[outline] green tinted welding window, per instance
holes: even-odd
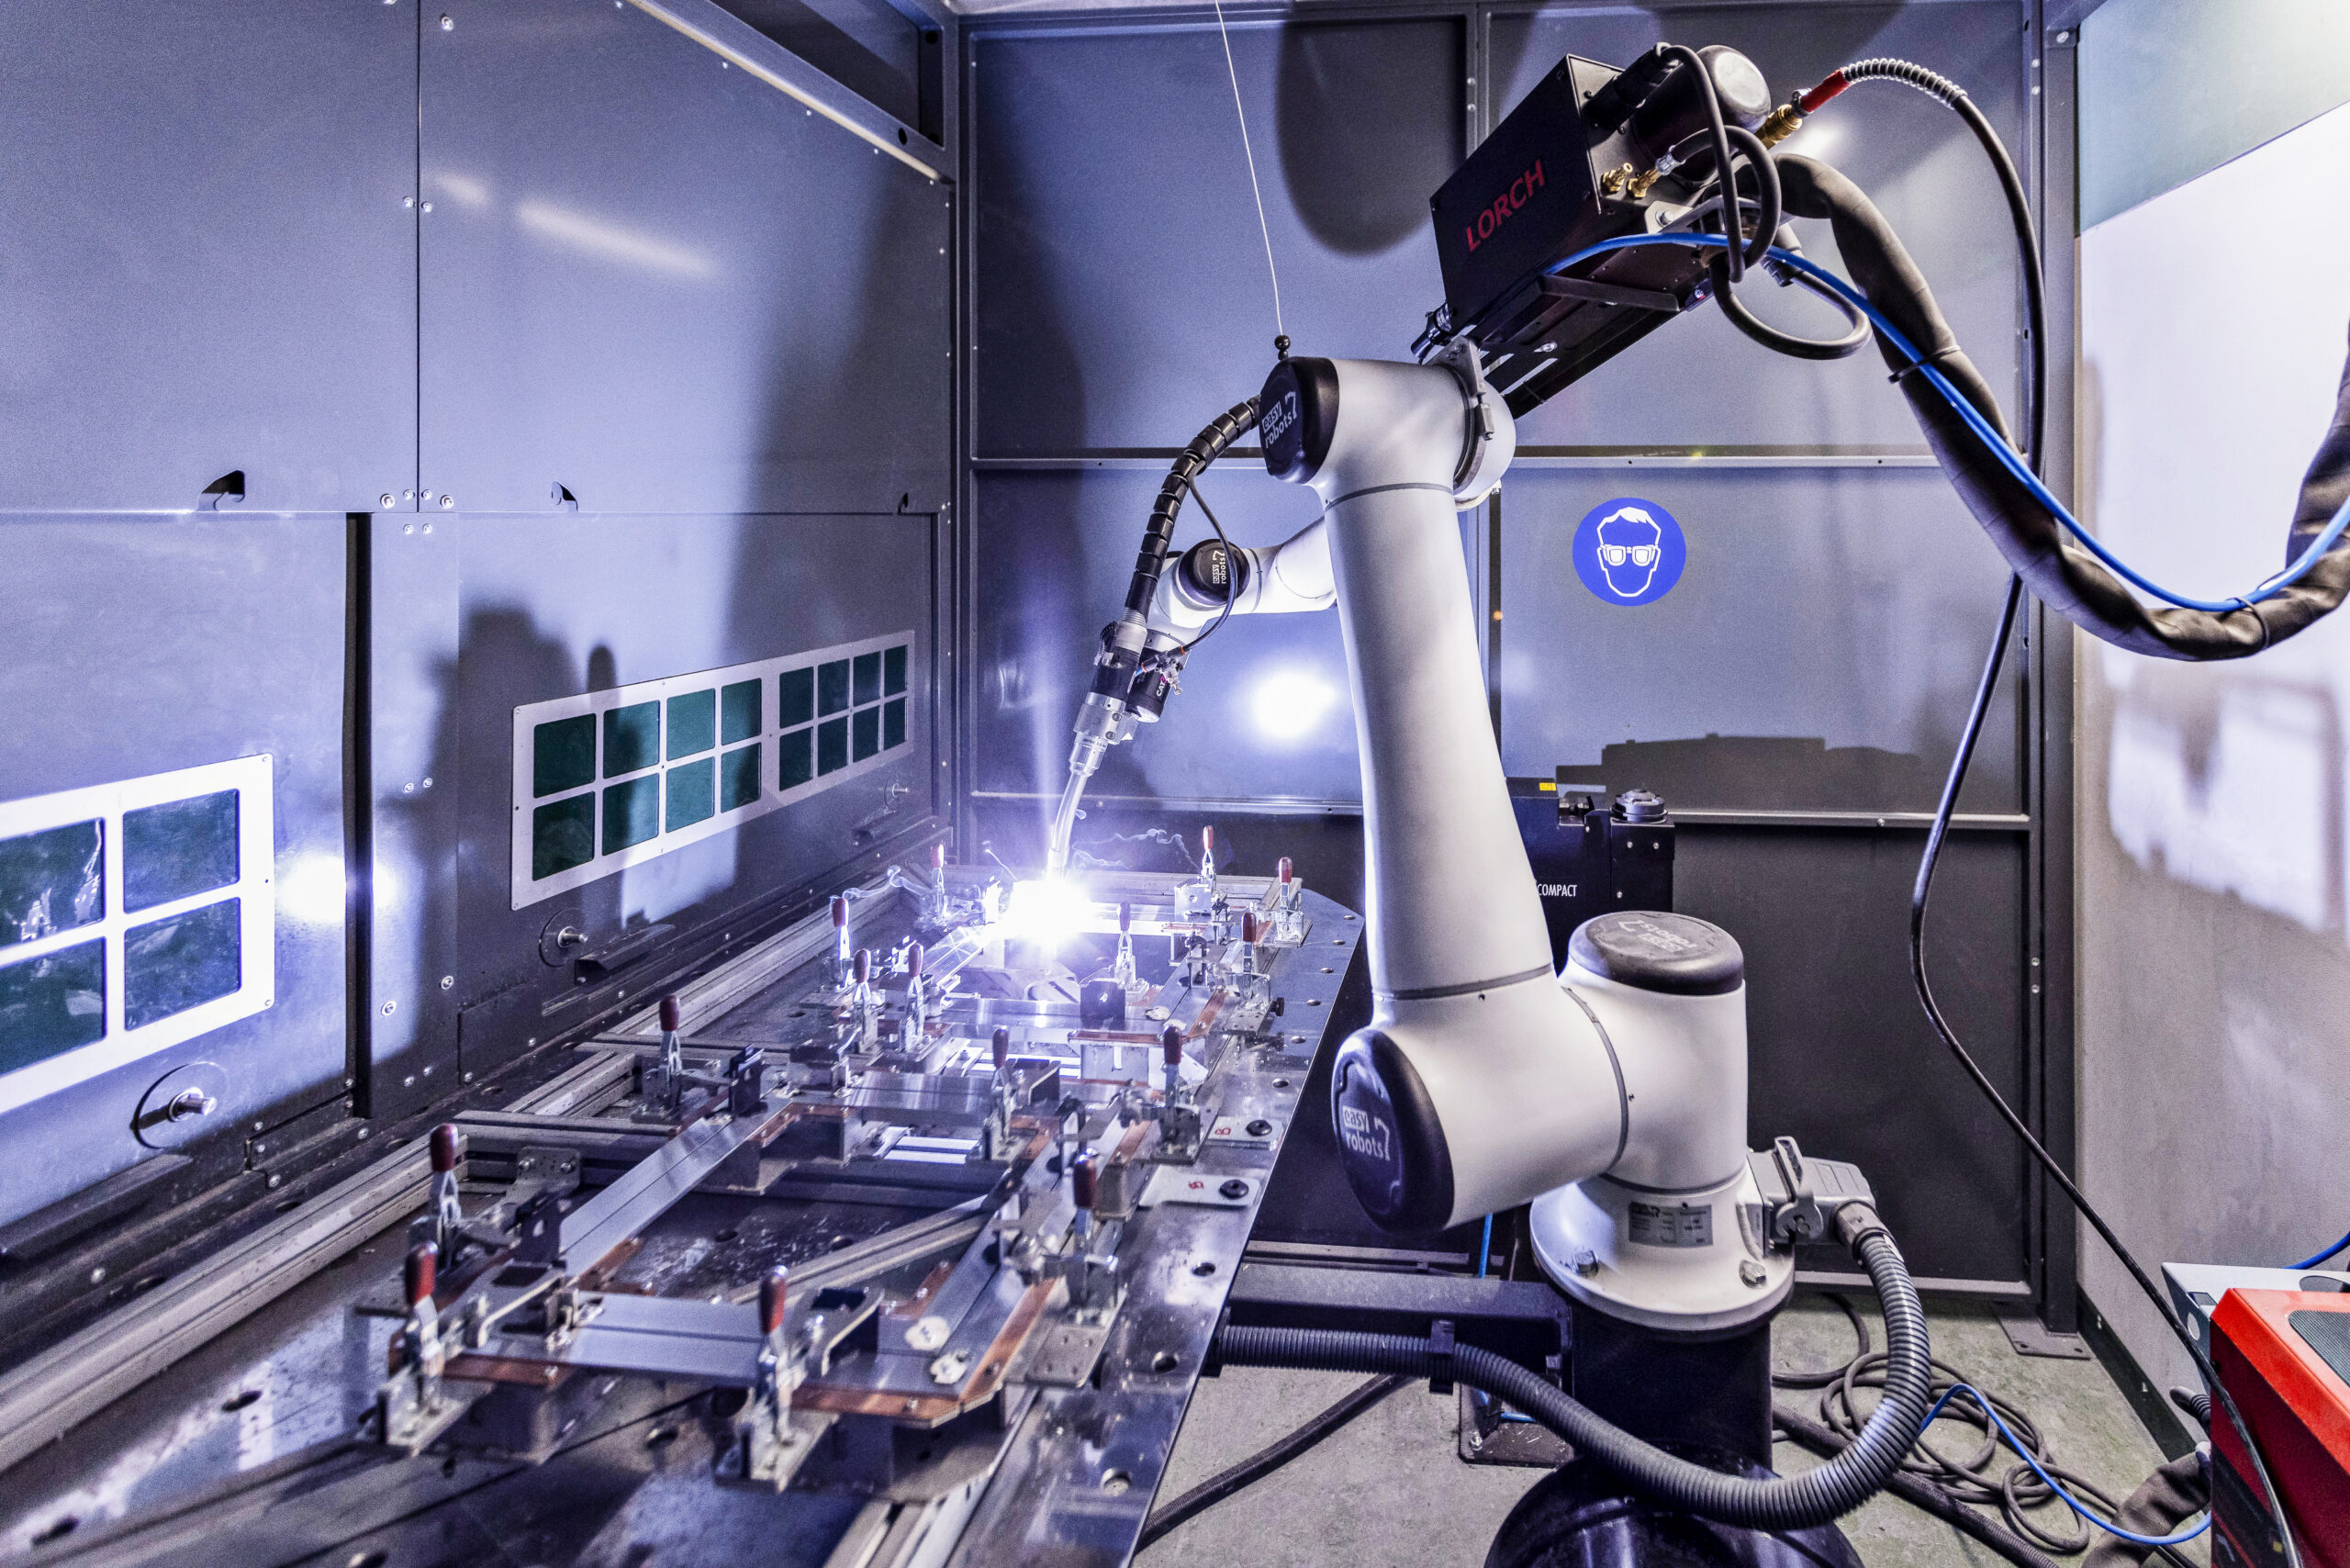
[[[814,716],[814,695],[815,673],[812,669],[803,668],[785,672],[778,678],[778,727],[787,729],[810,722]]]
[[[720,811],[734,811],[754,802],[761,793],[760,769],[762,746],[755,744],[725,753],[720,762]]]
[[[850,705],[850,660],[841,660],[822,665],[818,671],[819,711],[825,715],[842,711]]]
[[[532,819],[532,879],[540,880],[587,863],[595,857],[595,796],[591,792],[536,808]]]
[[[533,798],[539,798],[586,786],[595,779],[596,716],[591,713],[536,725],[533,734]]]
[[[813,765],[812,730],[803,729],[782,735],[778,742],[778,790],[788,790],[809,782],[814,777]]]
[[[854,758],[860,761],[878,754],[879,748],[879,723],[880,711],[877,708],[867,708],[855,712],[853,729]]]
[[[848,761],[848,722],[845,716],[827,721],[818,726],[818,771],[820,775],[828,774],[845,767]]]
[[[886,694],[896,695],[906,691],[908,648],[901,644],[886,650],[884,654],[884,690]]]
[[[882,743],[884,749],[896,748],[906,742],[906,705],[903,699],[890,700],[883,709]]]
[[[710,818],[715,812],[715,758],[706,757],[668,770],[665,831],[675,831]]]
[[[673,697],[667,701],[668,758],[672,760],[711,750],[716,744],[717,720],[717,694],[713,689]]]
[[[125,812],[121,849],[125,911],[144,909],[233,884],[239,878],[239,791],[233,790]]]
[[[721,739],[728,745],[760,734],[763,726],[762,681],[755,679],[725,686],[721,692]]]
[[[106,960],[104,941],[95,940],[0,967],[0,1072],[10,1071],[100,1040],[106,1033]]]
[[[605,788],[602,851],[608,855],[655,837],[659,830],[660,778],[655,774]]]
[[[651,701],[609,711],[604,716],[604,778],[611,778],[655,766],[660,759],[659,740],[660,703]]]
[[[881,696],[881,655],[876,652],[856,656],[854,662],[854,700],[858,705],[877,700]]]
[[[104,918],[106,913],[102,822],[93,821],[63,825],[0,840],[0,947],[34,940]]]
[[[136,1029],[235,992],[241,985],[241,901],[232,898],[129,930],[124,935],[124,1020],[127,1029]]]

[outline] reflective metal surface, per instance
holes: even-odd
[[[586,512],[934,512],[948,503],[950,191],[640,9],[581,0],[449,0],[449,28],[427,27],[422,42],[421,389],[421,489],[453,497],[459,510],[532,513]]]
[[[1092,1037],[1053,980],[1031,997],[1018,1156],[1012,1164],[953,1159],[1011,1182],[977,1204],[794,1198],[793,1179],[890,1165],[893,1140],[850,1129],[837,1154],[814,1153],[789,1130],[859,1096],[775,1087],[760,1114],[700,1118],[565,1217],[558,1274],[604,1259],[570,1328],[558,1332],[553,1305],[572,1287],[506,1253],[459,1264],[441,1319],[464,1343],[442,1386],[464,1402],[441,1447],[412,1462],[376,1443],[364,1405],[383,1377],[400,1243],[390,1231],[195,1350],[174,1346],[147,1385],[10,1473],[0,1555],[106,1563],[201,1562],[218,1548],[199,1525],[236,1529],[240,1561],[279,1562],[318,1553],[444,1554],[478,1537],[552,1563],[740,1562],[744,1529],[758,1532],[760,1561],[820,1562],[884,1499],[894,1562],[1021,1561],[1044,1540],[1062,1562],[1119,1563],[1130,1555],[1321,1033],[1334,991],[1323,960],[1347,961],[1360,923],[1308,893],[1256,955],[1208,946],[1195,972],[1145,955],[1145,991],[1191,1027],[1184,1079],[1214,1114],[1196,1158],[1159,1163],[1161,1197],[1084,1229],[1063,1249],[1073,1212],[1059,1154],[1079,1121],[1105,1153],[1174,1136],[1131,1081],[1078,1079]],[[880,1294],[888,1305],[806,1367],[791,1420],[821,1434],[791,1490],[727,1489],[734,1406],[703,1393],[757,1382],[756,1281],[778,1256],[794,1258],[793,1323],[815,1334],[829,1281]],[[898,988],[871,1077],[910,1052],[934,1056],[946,1082],[990,1084],[981,1009],[957,999],[1055,966],[1034,938],[1000,925],[938,944],[958,982],[938,998],[932,1031],[909,1033]],[[796,999],[834,1036],[830,955],[800,940],[822,919],[706,977],[692,1024],[706,1050],[745,1020],[781,1020]],[[555,1140],[589,1126],[631,1127],[625,1069],[647,1014],[498,1120]],[[1185,943],[1226,916],[1176,913],[1174,877],[1097,879],[1111,933],[1122,901]],[[864,906],[856,939],[893,945],[916,913],[912,894]],[[419,1148],[378,1168],[406,1213],[422,1164]],[[1086,973],[1104,939],[1095,917],[1058,952]],[[468,1205],[487,1226],[501,1184],[477,1159]],[[1234,910],[1270,898],[1266,882],[1226,877],[1219,886]],[[756,1183],[735,1184],[728,1152],[767,1144]],[[103,1327],[128,1343],[157,1327],[136,1306]],[[350,1216],[329,1204],[285,1225],[332,1229]],[[962,1102],[932,1094],[927,1122],[968,1114]],[[956,896],[976,895],[985,874],[956,872]],[[256,1282],[285,1238],[259,1238]],[[769,1058],[799,1072],[807,1046]],[[480,1330],[464,1305],[478,1295],[489,1308]]]
[[[413,192],[416,147],[415,62],[420,6],[247,0],[153,9],[28,0],[8,7],[8,47],[0,53],[0,137],[17,151],[0,188],[0,274],[8,278],[9,308],[0,315],[0,509],[69,510],[209,510],[215,481],[241,471],[243,498],[222,510],[353,511],[414,483],[416,307]]]

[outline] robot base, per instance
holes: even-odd
[[[1549,1278],[1580,1307],[1664,1333],[1708,1334],[1768,1320],[1791,1293],[1795,1267],[1791,1251],[1769,1249],[1753,1226],[1763,1199],[1751,1168],[1742,1160],[1736,1175],[1707,1191],[1657,1193],[1600,1176],[1551,1191],[1530,1204],[1529,1227],[1536,1255]]]
[[[1488,1551],[1486,1568],[1863,1568],[1861,1559],[1834,1525],[1774,1534],[1695,1518],[1625,1495],[1619,1483],[1589,1461],[1575,1460],[1537,1483],[1511,1511]],[[1732,1462],[1694,1450],[1684,1450],[1684,1457],[1708,1461],[1728,1471],[1760,1478],[1770,1473],[1750,1461]]]

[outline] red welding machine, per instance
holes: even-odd
[[[2236,1289],[2226,1292],[2212,1313],[2209,1352],[2222,1383],[2258,1443],[2309,1568],[2350,1568],[2350,1294]],[[2215,1412],[2211,1425],[2214,1568],[2270,1568],[2283,1559],[2255,1471],[2231,1422]]]

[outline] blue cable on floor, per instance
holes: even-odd
[[[1930,1410],[1920,1427],[1920,1440],[1951,1401],[1962,1393],[1971,1397],[2013,1450],[2053,1494],[2086,1522],[2130,1543],[2152,1547],[2174,1546],[2196,1540],[2210,1528],[2211,1517],[2207,1508],[2202,1521],[2190,1530],[2164,1537],[2152,1537],[2134,1533],[2094,1514],[2055,1481],[2041,1464],[2035,1456],[2017,1439],[1986,1397],[1970,1385],[1960,1382],[1947,1390]]]
[[[2252,605],[2276,596],[2304,576],[2350,527],[2350,500],[2345,500],[2326,528],[2288,567],[2265,580],[2247,594],[2222,600],[2200,599],[2177,594],[2152,582],[2120,560],[2088,532],[2031,471],[2020,454],[1922,353],[1852,285],[1796,253],[1774,246],[1767,254],[1818,283],[1863,313],[1882,336],[1911,362],[1911,366],[1930,382],[1983,444],[2090,553],[2119,576],[2156,599],[2182,608],[2215,613],[2249,610]],[[1681,245],[1729,249],[1727,236],[1686,233],[1628,236],[1599,241],[1547,269],[1555,274],[1595,256],[1612,251],[1654,245]]]

